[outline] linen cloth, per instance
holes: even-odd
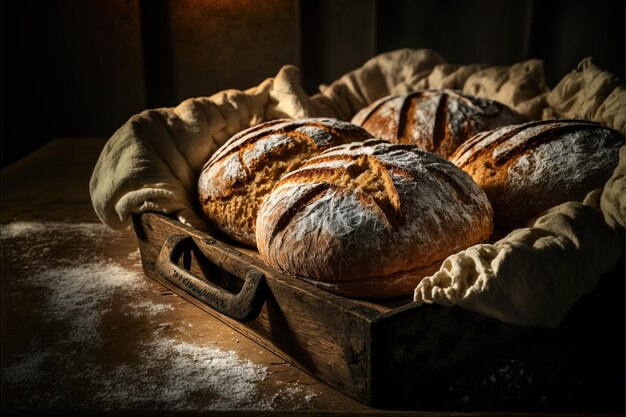
[[[94,168],[90,182],[90,192],[95,212],[103,223],[114,229],[129,228],[131,214],[152,211],[172,214],[183,223],[202,230],[206,228],[195,207],[195,185],[201,168],[211,155],[234,134],[258,123],[279,118],[332,117],[348,121],[362,108],[389,94],[401,94],[424,88],[448,88],[503,102],[530,120],[545,118],[582,118],[599,122],[622,132],[626,131],[625,93],[623,84],[612,75],[597,68],[589,58],[585,59],[551,91],[546,84],[541,60],[530,60],[509,66],[496,66],[484,64],[459,65],[449,63],[435,51],[402,49],[377,56],[329,85],[321,85],[318,94],[308,96],[301,87],[296,66],[284,66],[276,75],[247,90],[226,90],[209,97],[191,98],[172,108],[150,109],[132,117],[114,133],[105,146]],[[449,257],[438,272],[422,281],[415,290],[415,302],[455,305],[507,322],[526,326],[555,327],[581,296],[593,288],[603,273],[612,269],[624,250],[623,231],[626,221],[625,171],[626,150],[622,147],[619,167],[604,188],[591,194],[585,203],[568,203],[554,208],[522,229],[513,231],[505,238],[490,245],[476,245]]]

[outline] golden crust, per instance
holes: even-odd
[[[370,135],[360,127],[333,119],[319,118],[297,120],[281,119],[268,122],[255,126],[235,135],[220,148],[205,164],[198,179],[197,198],[206,219],[217,229],[236,241],[252,247],[256,246],[255,229],[256,214],[264,196],[268,194],[282,175],[299,167],[306,159],[319,153],[331,146],[369,139]]]
[[[468,173],[487,195],[494,209],[494,222],[498,229],[509,230],[522,226],[527,221],[544,210],[567,201],[581,201],[587,193],[604,184],[617,164],[619,146],[624,143],[624,136],[597,123],[587,121],[562,119],[536,121],[497,129],[477,135],[462,145],[449,160]]]
[[[346,145],[333,148],[310,160],[299,169],[283,177],[261,206],[257,220],[257,245],[261,256],[269,265],[343,295],[373,298],[409,295],[422,276],[416,271],[432,271],[436,263],[459,250],[488,239],[493,229],[491,207],[486,197],[469,176],[449,162],[433,154],[418,150],[415,146],[397,145],[373,140],[357,145]]]
[[[524,121],[523,117],[508,107],[495,101],[469,96],[454,90],[440,89],[442,90],[422,90],[402,96],[388,96],[373,103],[356,114],[352,121],[368,130],[373,136],[388,140],[393,143],[413,144],[424,150],[435,153],[447,159],[465,140],[482,131],[491,130],[497,127],[520,123]]]

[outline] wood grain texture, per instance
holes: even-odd
[[[208,235],[186,227],[158,214],[144,214],[135,223],[145,272],[149,276],[249,337],[303,367],[324,381],[355,396],[366,391],[365,382],[370,379],[368,364],[357,360],[365,354],[363,340],[367,338],[368,331],[366,327],[379,313],[370,311],[346,299],[340,298],[283,274],[278,274],[260,262],[241,253],[241,267],[247,269],[250,264],[266,275],[267,299],[257,319],[251,322],[243,323],[217,313],[205,304],[192,297],[159,275],[155,269],[156,259],[165,239],[173,233],[189,233],[200,248],[204,239],[212,239]],[[198,275],[211,268],[196,251],[193,255],[188,268]],[[368,402],[367,394],[361,394],[361,400]],[[218,269],[212,268],[215,274],[224,274]]]
[[[220,265],[220,269],[233,273],[236,277],[244,281],[242,286],[236,293],[219,287],[195,275],[183,267],[178,266],[176,262],[193,241],[189,236],[175,234],[170,236],[165,242],[156,262],[156,271],[164,278],[213,309],[235,320],[246,321],[254,319],[258,314],[265,298],[264,289],[265,278],[264,274],[254,268],[242,269],[236,258],[232,257],[230,251],[213,240],[206,240],[203,254],[215,264]]]
[[[409,299],[386,306],[340,297],[272,269],[255,258],[233,248],[227,260],[220,261],[211,256],[213,267],[208,264],[202,252],[207,252],[207,245],[223,245],[207,234],[185,226],[160,214],[146,213],[133,218],[146,274],[202,309],[325,382],[365,404],[391,406],[409,402],[418,384],[423,384],[443,371],[449,372],[484,350],[486,344],[493,348],[504,346],[521,330],[469,312],[435,306],[419,307]],[[265,303],[256,319],[246,322],[238,321],[217,312],[161,276],[156,270],[156,259],[164,243],[171,234],[189,234],[196,244],[196,250],[192,250],[185,268],[211,281],[225,283],[239,280],[235,277],[252,267],[265,273],[267,289]],[[475,337],[477,329],[482,335],[482,343],[458,344],[453,341]],[[236,273],[229,275],[224,270]]]
[[[32,221],[43,226],[66,224],[70,238],[48,232],[48,241],[38,235],[8,239],[3,230],[1,273],[2,413],[28,415],[81,413],[117,415],[165,413],[158,392],[146,391],[145,378],[162,387],[167,381],[162,365],[169,366],[150,350],[151,344],[172,340],[198,350],[209,346],[236,353],[240,360],[267,368],[267,378],[255,385],[259,399],[271,401],[272,409],[210,411],[219,399],[207,385],[194,392],[194,410],[183,414],[263,416],[280,415],[343,415],[498,416],[623,416],[624,370],[624,259],[600,281],[598,287],[571,309],[563,323],[555,331],[524,332],[500,349],[491,340],[503,342],[510,336],[505,329],[493,328],[494,322],[466,314],[461,309],[432,308],[427,311],[401,298],[384,303],[341,300],[290,278],[272,287],[285,289],[273,293],[261,315],[267,336],[256,331],[260,323],[241,325],[199,307],[143,275],[133,230],[94,235],[72,232],[71,224],[91,223],[98,228],[87,188],[91,171],[105,140],[57,139],[32,155],[2,170],[2,228],[16,220]],[[126,290],[94,313],[102,316],[97,329],[102,345],[67,344],[66,338],[72,333],[72,316],[51,322],[48,309],[42,307],[52,294],[44,287],[33,287],[32,280],[39,272],[65,265],[69,261],[88,265],[102,260],[121,265],[143,283],[137,291]],[[380,360],[371,364],[372,399],[394,410],[410,408],[407,412],[374,409],[356,401],[327,384],[300,370],[285,360],[317,363],[306,355],[315,345],[318,352],[328,348],[327,361],[344,354],[330,335],[319,341],[313,337],[324,330],[335,331],[340,324],[301,323],[309,314],[323,322],[332,322],[332,313],[343,306],[351,310],[337,317],[344,327],[371,322],[371,328],[354,328],[346,337],[352,346],[370,345],[369,350],[353,348],[344,355],[350,364],[367,354]],[[102,385],[117,367],[138,371],[115,380],[125,388],[139,388],[142,397],[153,401],[140,409],[122,410],[122,403],[113,398],[117,413],[98,400]],[[181,255],[181,264],[194,263],[193,270],[204,268],[209,276],[234,293],[241,289],[241,280],[219,273],[221,261],[205,262],[199,248],[196,254]],[[15,386],[7,375],[26,359],[40,357],[41,346],[59,353],[34,368],[32,384]],[[415,373],[416,361],[445,361],[458,364],[436,378]],[[169,305],[155,317],[135,316],[137,305]],[[293,298],[294,314],[283,313],[290,308],[278,303],[278,294]],[[464,362],[453,352],[466,349],[477,354]],[[258,260],[256,252],[229,244],[236,251]],[[329,373],[339,364],[320,364]],[[338,378],[353,377],[345,367]],[[354,376],[363,375],[363,367],[355,366]],[[86,368],[91,376],[105,377],[95,381],[85,377]],[[268,341],[267,337],[285,339],[281,344]],[[298,332],[313,328],[312,336]],[[197,374],[184,384],[204,377]],[[66,356],[77,359],[68,365]],[[406,382],[396,392],[400,380]],[[281,349],[291,349],[289,356]]]
[[[230,386],[228,374],[223,376],[223,388],[204,383],[208,379],[219,379],[217,375],[203,375],[200,368],[187,375],[178,365],[208,364],[221,358],[210,355],[220,351],[240,360],[234,367],[251,367],[267,372],[262,380],[249,382],[252,389],[251,405],[258,401],[265,409],[256,409],[248,415],[297,414],[331,409],[361,411],[370,409],[302,371],[144,275],[134,231],[113,232],[100,224],[92,208],[88,190],[89,177],[105,139],[68,138],[54,140],[36,152],[2,170],[2,229],[0,243],[1,326],[2,374],[0,413],[4,415],[135,415],[167,414],[186,401],[191,413],[206,415],[237,414],[241,411],[234,401],[241,386]],[[104,303],[86,312],[78,306],[67,305],[68,310],[85,312],[84,318],[71,315],[61,317],[48,307],[64,286],[72,286],[70,277],[62,276],[61,269],[82,270],[89,274],[105,265],[116,265],[123,269],[129,282],[119,287],[119,292],[103,299]],[[89,321],[91,317],[98,318],[91,327],[96,343],[72,341],[76,330],[72,323]],[[50,287],[36,285],[41,274],[52,274],[57,277]],[[32,226],[35,231],[14,238],[9,231],[21,226]],[[107,281],[116,277],[100,275],[98,288],[107,287]],[[192,386],[198,387],[186,399],[171,392],[185,392]],[[229,410],[212,411],[221,404]],[[70,295],[80,297],[80,286],[76,285],[77,292]],[[203,354],[194,359],[192,352]]]

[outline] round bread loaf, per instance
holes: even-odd
[[[203,167],[198,180],[197,195],[200,206],[206,217],[214,227],[240,243],[250,246],[256,246],[255,231],[255,224],[258,208],[265,195],[271,190],[282,175],[300,166],[304,160],[332,146],[357,141],[362,141],[371,137],[364,129],[346,122],[328,118],[312,118],[298,120],[280,119],[267,122],[254,126],[235,135],[216,151]]]
[[[463,144],[450,158],[453,163],[471,175],[475,182],[485,191],[493,207],[495,228],[506,230],[521,226],[529,219],[547,209],[567,201],[582,201],[588,192],[605,184],[618,163],[619,149],[625,142],[623,134],[596,123],[579,120],[544,120],[500,128],[489,132],[482,132]]]
[[[269,265],[342,295],[367,298],[390,297],[410,294],[421,279],[439,268],[441,262],[449,255],[488,238],[492,230],[492,209],[485,195],[469,176],[451,163],[431,153],[419,150],[413,145],[390,144],[386,141],[373,139],[364,142],[334,147],[307,161],[302,167],[284,176],[260,207],[257,219],[257,245],[260,255]]]
[[[375,137],[388,140],[393,143],[406,143],[415,144],[418,148],[432,152],[446,158],[462,143],[477,133],[503,126],[525,122],[522,116],[499,102],[470,96],[454,90],[443,89],[418,91],[407,95],[393,95],[382,98],[357,113],[352,119],[352,123],[362,126]]]

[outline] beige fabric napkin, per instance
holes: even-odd
[[[191,98],[172,108],[150,109],[132,117],[111,136],[101,153],[90,178],[90,193],[94,209],[102,222],[114,230],[129,227],[131,214],[152,211],[174,214],[181,222],[201,229],[205,227],[204,223],[197,215],[193,204],[196,181],[200,170],[215,150],[237,132],[264,121],[304,113],[300,101],[307,98],[298,83],[298,70],[291,66],[284,66],[275,77],[267,79],[257,86],[244,91],[226,90],[209,97]]]
[[[200,228],[205,227],[194,209],[195,181],[203,164],[217,148],[235,133],[260,122],[283,117],[296,118],[325,116],[348,120],[361,108],[385,95],[422,88],[443,86],[462,89],[466,85],[473,91],[484,96],[495,95],[531,118],[540,111],[546,91],[540,61],[530,61],[510,67],[492,67],[485,65],[460,66],[448,64],[435,51],[404,49],[383,54],[370,60],[362,67],[345,75],[329,86],[322,86],[319,93],[309,98],[301,87],[297,67],[284,66],[275,77],[265,80],[258,86],[244,91],[227,90],[211,96],[186,100],[176,107],[147,110],[131,118],[109,139],[94,168],[90,182],[90,192],[95,211],[103,223],[114,229],[129,227],[131,214],[152,211],[174,214],[183,223]]]
[[[556,327],[565,316],[569,309],[584,295],[593,289],[602,275],[612,270],[623,252],[623,234],[607,226],[600,211],[594,206],[575,202],[568,202],[551,209],[530,223],[529,227],[517,229],[496,243],[476,245],[447,258],[438,272],[422,280],[416,289],[414,299],[420,303],[435,303],[446,306],[456,305],[512,324],[550,328]]]
[[[383,96],[427,88],[449,88],[500,101],[530,119],[553,117],[580,117],[601,122],[625,131],[624,90],[615,79],[585,60],[550,92],[546,85],[541,61],[531,60],[508,66],[494,66],[483,64],[459,65],[448,63],[434,51],[404,49],[379,55],[311,96],[304,92],[299,82],[297,68],[285,65],[276,76],[246,91],[229,90],[207,97],[188,99],[175,108],[147,110],[133,117],[110,137],[97,162],[89,184],[94,208],[102,222],[114,229],[129,227],[131,213],[156,211],[175,215],[181,222],[201,229],[205,226],[194,209],[195,182],[204,161],[233,134],[257,123],[283,117],[295,118],[325,116],[348,120],[362,108]],[[600,275],[614,266],[617,256],[623,252],[623,239],[616,238],[625,224],[626,203],[624,195],[624,152],[623,148],[620,166],[601,194],[595,192],[595,205],[570,203],[555,208],[525,229],[518,230],[493,245],[478,245],[447,258],[439,272],[424,280],[415,291],[416,302],[460,306],[510,323],[547,327],[554,327],[580,296],[594,287]],[[606,220],[617,232],[601,220],[599,205]]]
[[[545,109],[543,118],[574,118],[590,120],[602,123],[626,134],[626,92],[623,82],[611,73],[601,70],[594,64],[591,58],[585,58],[579,64],[577,68],[563,78],[559,83],[548,95],[546,99],[549,107]]]
[[[620,149],[619,164],[603,188],[591,192],[583,203],[570,202],[553,208],[535,220],[530,221],[527,228],[515,230],[503,239],[491,245],[476,245],[447,258],[438,272],[420,282],[415,291],[414,300],[419,303],[434,303],[450,306],[454,305],[518,325],[553,328],[564,318],[570,308],[584,295],[594,288],[603,274],[612,270],[624,252],[624,228],[626,224],[626,145]],[[581,118],[598,122],[626,134],[626,95],[623,84],[611,74],[599,69],[587,57],[548,94],[546,100],[549,106],[543,110],[543,118]]]
[[[414,50],[404,49],[380,55],[370,60],[360,68],[347,74],[328,86],[321,86],[320,93],[310,98],[314,109],[332,109],[334,116],[348,121],[361,109],[376,100],[390,94],[402,94],[420,89],[433,88],[443,88],[458,89],[470,94],[499,101],[513,108],[529,119],[539,118],[545,105],[545,98],[548,92],[543,72],[543,63],[538,60],[531,60],[509,66],[493,66],[484,64],[458,65],[446,63],[438,54],[430,50]]]
[[[147,110],[133,117],[112,135],[102,151],[93,171],[90,183],[90,191],[94,209],[103,223],[114,229],[129,227],[131,214],[152,211],[174,214],[185,224],[203,228],[205,224],[197,217],[193,202],[195,183],[200,169],[214,151],[235,133],[264,120],[266,113],[272,113],[270,95],[275,81],[269,78],[258,86],[245,91],[227,90],[210,97],[189,99],[174,108]],[[278,79],[285,76],[284,71],[278,74]]]

